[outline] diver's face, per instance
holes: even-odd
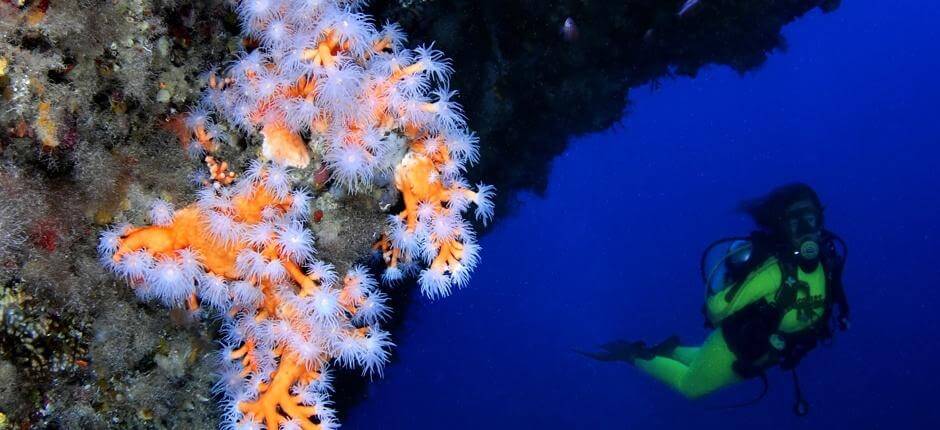
[[[795,203],[787,208],[784,219],[784,228],[788,238],[794,248],[799,249],[802,243],[809,241],[819,241],[821,226],[820,211],[811,201],[801,201]]]

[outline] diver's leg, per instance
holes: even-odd
[[[670,357],[688,366],[692,363],[699,353],[701,348],[702,347],[684,346],[679,346],[674,349]]]
[[[682,382],[690,370],[688,366],[672,358],[660,356],[657,356],[649,360],[636,359],[634,363],[636,367],[673,389],[681,392]]]
[[[689,366],[689,370],[680,384],[680,392],[690,398],[697,398],[711,393],[721,388],[740,382],[741,378],[733,371],[733,364],[736,359],[735,355],[729,348],[720,329],[712,332],[701,347],[699,353]]]
[[[729,350],[720,330],[716,330],[712,333],[694,356],[689,365],[684,365],[677,359],[658,356],[650,360],[636,360],[634,365],[689,398],[701,397],[718,389],[737,382],[741,379],[733,372],[732,365],[735,359],[734,354]]]
[[[682,380],[688,375],[689,367],[699,353],[702,347],[694,346],[673,346],[669,352],[662,355],[658,355],[649,360],[637,359],[634,364],[655,378],[675,389],[678,390]]]

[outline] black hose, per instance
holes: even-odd
[[[810,410],[810,406],[803,396],[796,369],[794,367],[791,372],[794,385],[795,403],[794,401],[793,411],[796,416],[802,417],[807,416]]]
[[[845,241],[841,237],[829,230],[824,230],[825,234],[829,237],[829,239],[839,244],[842,249],[842,263],[844,264],[848,257],[849,249]]]

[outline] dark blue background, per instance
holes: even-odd
[[[635,90],[633,110],[615,130],[578,139],[555,164],[546,198],[526,196],[519,212],[501,222],[483,238],[483,260],[469,287],[435,303],[421,298],[410,314],[384,379],[373,382],[369,396],[345,423],[347,428],[735,428],[758,425],[767,428],[938,428],[940,408],[936,406],[940,349],[937,339],[940,262],[936,242],[940,237],[940,132],[938,115],[940,58],[940,5],[926,0],[893,1],[847,0],[834,14],[813,13],[784,29],[790,51],[774,54],[764,67],[743,77],[717,66],[694,78],[667,82],[659,91]],[[758,406],[730,411],[708,410],[712,406],[750,399],[760,391],[759,383],[751,382],[702,401],[689,402],[631,367],[591,362],[568,351],[619,337],[658,340],[674,332],[695,343],[705,337],[699,308],[703,297],[697,271],[699,253],[711,239],[750,231],[749,220],[732,210],[740,199],[757,196],[778,185],[795,179],[813,184],[827,204],[828,227],[844,236],[852,249],[845,280],[853,307],[854,327],[830,348],[817,350],[801,366],[803,388],[814,408],[809,418],[791,416],[792,387],[786,373],[772,372],[770,394]]]

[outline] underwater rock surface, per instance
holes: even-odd
[[[372,2],[369,11],[378,18],[399,22],[407,31],[412,41],[429,42],[448,53],[458,71],[451,86],[459,92],[470,123],[481,137],[481,163],[470,172],[472,177],[483,177],[500,189],[498,211],[510,210],[511,205],[504,204],[517,190],[544,191],[551,160],[564,151],[570,136],[603,130],[618,122],[629,107],[629,88],[645,85],[658,86],[661,80],[679,76],[694,76],[701,67],[711,64],[726,65],[741,73],[758,68],[772,51],[787,48],[781,27],[814,9],[830,12],[839,6],[840,0],[745,1],[724,0],[702,1],[680,17],[678,13],[686,0],[627,0],[621,1],[537,0],[515,1],[487,0],[394,0]],[[565,36],[564,25],[569,18],[577,27],[576,37]]]
[[[116,221],[146,224],[151,201],[162,199],[181,207],[192,201],[205,164],[180,145],[179,114],[198,98],[207,80],[206,71],[233,58],[244,43],[230,1],[129,0],[105,1],[8,0],[0,2],[0,298],[0,371],[10,383],[0,391],[0,411],[7,423],[28,428],[217,428],[220,408],[209,392],[216,379],[215,337],[217,322],[192,320],[187,314],[138,301],[132,290],[102,269],[95,249],[101,228]],[[455,62],[451,88],[457,90],[470,124],[482,137],[481,163],[471,168],[471,179],[487,178],[506,200],[518,189],[544,190],[550,160],[564,149],[568,136],[603,129],[618,121],[628,105],[628,88],[676,75],[691,75],[708,63],[726,64],[742,72],[758,67],[772,50],[786,46],[779,33],[782,26],[814,8],[834,9],[838,2],[814,1],[763,2],[703,1],[701,7],[679,18],[680,1],[579,2],[402,0],[373,2],[367,9],[380,22],[399,22],[414,44],[432,41]],[[312,206],[321,213],[313,226],[320,249],[341,271],[368,255],[387,208],[399,196],[377,193],[349,196],[322,191]],[[236,171],[243,171],[260,145],[235,133],[235,139],[217,153]],[[564,37],[560,29],[568,17],[580,27],[576,37]],[[348,394],[338,400],[339,408],[359,398]],[[324,187],[313,174],[307,184],[312,190]]]

